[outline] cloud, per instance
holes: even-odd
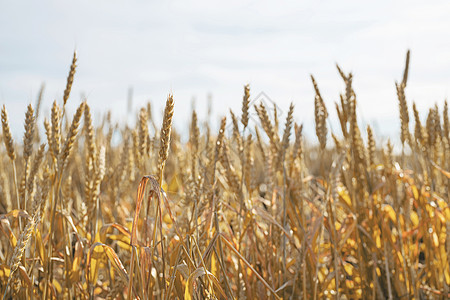
[[[25,103],[34,101],[42,81],[47,83],[46,106],[56,99],[61,100],[73,50],[78,49],[79,63],[69,107],[73,109],[79,101],[81,92],[88,94],[94,110],[105,110],[105,102],[115,110],[114,114],[119,118],[124,110],[128,88],[134,86],[135,106],[142,105],[149,99],[154,100],[155,113],[161,110],[168,92],[172,90],[177,98],[177,121],[184,126],[189,116],[191,100],[195,95],[200,116],[205,114],[206,95],[212,92],[216,115],[227,113],[227,108],[240,109],[243,83],[251,83],[253,94],[263,91],[278,101],[280,107],[288,107],[290,100],[296,103],[296,120],[312,130],[313,91],[309,78],[311,72],[315,75],[330,111],[343,87],[334,65],[337,61],[346,71],[352,71],[361,114],[368,120],[379,119],[381,129],[386,120],[396,120],[397,106],[394,81],[401,77],[406,49],[412,48],[411,74],[407,92],[408,100],[417,102],[420,107],[425,107],[430,101],[442,103],[442,99],[447,96],[450,77],[450,44],[445,41],[450,32],[450,21],[446,14],[450,8],[448,1],[421,2],[417,1],[379,1],[372,3],[357,1],[285,1],[281,4],[275,1],[185,1],[147,2],[135,0],[126,2],[101,0],[97,1],[59,2],[55,1],[31,2],[3,2],[0,16],[0,100],[8,105],[11,114],[19,116],[12,121],[17,132],[21,132]]]

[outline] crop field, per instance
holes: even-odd
[[[447,103],[420,112],[406,96],[409,62],[408,50],[403,76],[396,82],[400,127],[392,130],[392,136],[400,134],[394,151],[394,142],[380,142],[371,128],[358,125],[357,92],[352,85],[353,76],[337,66],[336,80],[342,80],[342,92],[337,103],[326,103],[320,94],[320,84],[311,76],[315,97],[314,107],[309,108],[315,115],[315,140],[305,141],[301,124],[295,123],[295,104],[291,105],[282,120],[274,108],[262,103],[252,104],[251,86],[244,85],[241,111],[231,111],[216,124],[201,123],[195,110],[191,112],[190,127],[183,134],[172,126],[173,114],[177,107],[176,92],[167,96],[162,125],[153,118],[151,102],[138,110],[134,127],[115,122],[109,113],[94,121],[88,99],[81,102],[75,112],[66,111],[73,82],[76,78],[77,58],[74,54],[62,99],[56,99],[48,115],[43,115],[41,107],[43,88],[35,104],[27,106],[22,140],[12,135],[20,130],[12,127],[7,106],[1,108],[2,129],[0,155],[0,293],[4,299],[347,299],[448,299],[450,295],[450,129]],[[340,126],[336,132],[330,132],[328,111],[336,108]]]

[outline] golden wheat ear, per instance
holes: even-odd
[[[281,144],[282,156],[286,153],[285,152],[289,146],[289,142],[291,131],[293,119],[294,106],[292,102],[291,104],[286,119],[285,128]]]
[[[14,161],[16,157],[16,155],[14,147],[14,140],[13,140],[9,124],[8,114],[5,105],[3,105],[1,113],[1,118],[3,133],[4,139],[3,137],[4,142],[7,152],[8,155],[11,160]]]
[[[28,160],[32,153],[33,144],[33,140],[35,129],[35,120],[34,111],[30,103],[27,108],[27,109],[24,128],[25,126],[25,132],[23,140],[24,147],[23,150],[23,156],[25,161],[29,161]]]
[[[327,131],[326,121],[328,114],[324,101],[321,95],[317,84],[312,74],[311,79],[314,87],[315,93],[314,110],[316,130],[316,134],[318,138],[320,145],[320,149],[324,150],[326,146],[328,130]]]
[[[87,146],[88,156],[93,159],[95,155],[96,151],[95,134],[89,105],[86,102],[84,113],[84,119],[85,137],[87,142],[86,144]]]
[[[76,66],[77,58],[77,54],[75,50],[74,52],[73,57],[69,73],[67,80],[66,87],[64,92],[63,101],[64,106],[65,106],[69,98],[73,83],[74,77],[76,70],[77,64]]]
[[[174,111],[174,103],[173,96],[174,95],[170,94],[167,99],[165,108],[164,112],[163,123],[161,128],[160,137],[161,144],[159,154],[158,170],[159,182],[161,186],[163,179],[163,174],[165,163],[168,157],[172,124],[173,115]]]
[[[148,113],[146,109],[147,108],[141,108],[139,115],[139,125],[138,129],[139,137],[139,153],[143,160],[145,159],[147,152],[149,142],[148,137]]]
[[[60,161],[61,165],[60,165],[62,168],[70,154],[73,147],[78,130],[79,125],[83,112],[84,112],[85,102],[82,102],[78,108],[74,116],[63,148],[60,155]]]
[[[450,126],[448,114],[448,104],[446,99],[444,103],[443,114],[443,123],[444,137],[446,137],[449,142],[450,139]]]
[[[249,117],[249,113],[250,95],[250,87],[248,84],[244,86],[244,93],[242,107],[242,112],[241,123],[242,123],[244,127],[244,131],[247,126],[248,126]]]

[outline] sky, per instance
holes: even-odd
[[[231,109],[240,113],[244,84],[250,84],[252,99],[263,92],[279,106],[282,119],[292,101],[295,106],[294,121],[304,124],[307,133],[314,133],[314,92],[309,75],[315,76],[330,114],[330,125],[339,133],[333,105],[345,87],[335,67],[336,62],[347,72],[353,73],[361,125],[371,124],[379,137],[397,136],[399,131],[398,110],[394,81],[401,80],[407,48],[411,50],[410,74],[406,94],[408,103],[416,102],[424,119],[427,109],[436,103],[441,107],[450,92],[450,1],[261,1],[186,1],[119,1],[115,0],[81,1],[0,1],[0,103],[7,106],[14,135],[22,135],[26,104],[35,103],[41,83],[46,83],[42,113],[47,116],[53,100],[61,102],[73,52],[78,51],[78,65],[68,109],[73,112],[85,94],[96,116],[110,108],[115,120],[134,122],[133,115],[127,114],[127,97],[131,87],[133,91],[133,113],[151,100],[155,119],[159,121],[167,95],[173,93],[175,101],[175,126],[186,129],[193,106],[202,119],[210,118],[214,124]],[[207,116],[207,97],[212,99],[212,114]]]

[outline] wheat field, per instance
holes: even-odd
[[[189,136],[184,138],[172,126],[173,112],[177,109],[176,96],[168,95],[161,127],[154,120],[150,103],[140,109],[133,128],[113,121],[109,113],[94,122],[88,100],[83,101],[72,116],[66,109],[76,72],[77,58],[74,54],[63,96],[55,101],[48,116],[40,115],[43,87],[35,106],[29,105],[25,115],[23,140],[14,140],[6,106],[2,106],[1,117],[2,124],[0,168],[0,289],[3,299],[417,299],[450,299],[450,192],[450,129],[447,103],[420,112],[406,99],[409,59],[408,50],[403,77],[396,83],[401,127],[392,133],[400,132],[400,151],[394,151],[393,142],[381,143],[370,127],[361,128],[357,120],[357,93],[352,86],[353,75],[336,66],[344,88],[335,106],[340,124],[338,132],[329,132],[327,107],[315,79],[311,76],[315,97],[314,107],[316,140],[306,143],[301,124],[294,123],[295,105],[291,105],[285,119],[280,120],[277,111],[260,103],[251,106],[251,91],[249,85],[244,86],[241,112],[231,112],[220,121],[220,131],[214,132],[210,129],[216,125],[200,122],[194,110],[190,119]],[[119,136],[119,143],[112,143],[113,136]]]

